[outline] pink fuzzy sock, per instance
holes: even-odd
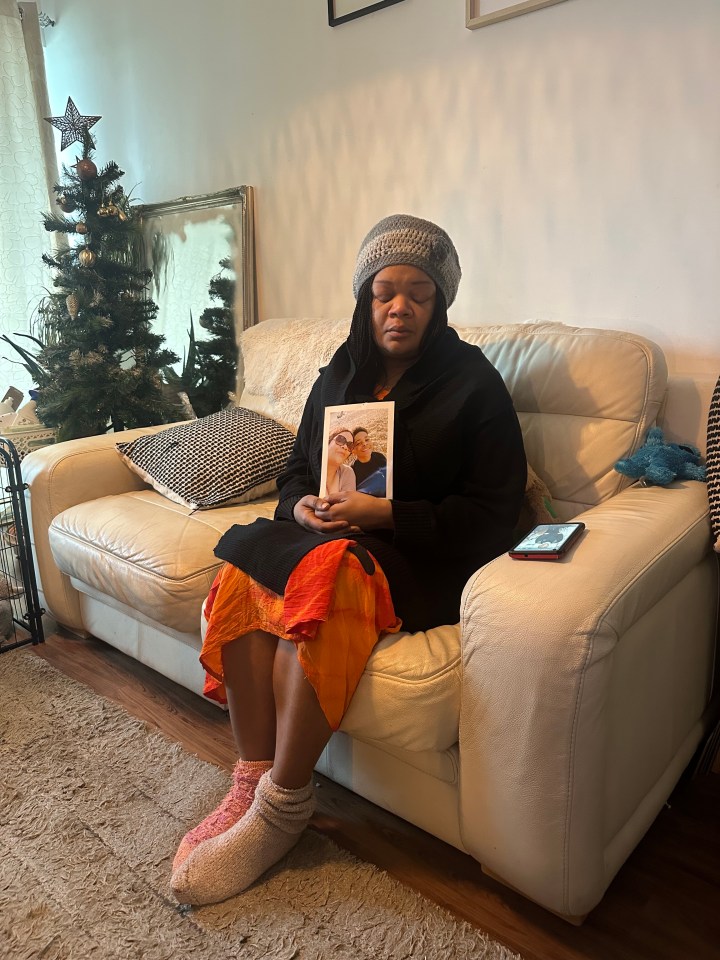
[[[288,853],[299,839],[314,810],[313,781],[299,789],[288,789],[275,784],[269,771],[263,775],[258,785],[255,797],[247,813],[229,830],[196,847],[180,868],[174,871],[171,878],[171,888],[179,902],[199,905],[220,902],[243,891]]]
[[[272,767],[272,761],[250,761],[238,760],[233,771],[233,784],[231,789],[218,807],[199,824],[183,837],[173,861],[172,872],[176,871],[199,844],[226,831],[241,819],[249,808],[254,798],[257,785],[262,775]]]

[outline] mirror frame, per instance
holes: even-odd
[[[164,215],[237,204],[240,210],[240,236],[236,238],[241,247],[240,261],[241,310],[242,314],[237,325],[236,334],[258,323],[258,307],[257,298],[254,215],[254,187],[243,185],[212,193],[182,197],[169,201],[147,204],[138,204],[133,209],[139,220],[141,228],[148,219]]]

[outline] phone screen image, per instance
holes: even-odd
[[[580,535],[584,529],[584,524],[577,522],[570,523],[558,523],[540,524],[527,534],[510,552],[510,556],[519,559],[558,559]]]

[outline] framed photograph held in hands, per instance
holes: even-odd
[[[325,407],[320,496],[325,497],[336,493],[355,490],[377,497],[392,498],[392,478],[393,474],[392,455],[394,428],[394,402],[385,401]]]

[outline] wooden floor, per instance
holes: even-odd
[[[720,775],[714,773],[681,784],[636,851],[621,870],[603,900],[580,928],[573,927],[486,877],[472,859],[318,775],[318,808],[312,826],[360,858],[374,863],[404,883],[532,960],[720,960]],[[55,634],[33,651],[68,675],[123,706],[131,714],[152,724],[196,755],[229,770],[235,759],[228,719],[220,710],[100,641]]]

